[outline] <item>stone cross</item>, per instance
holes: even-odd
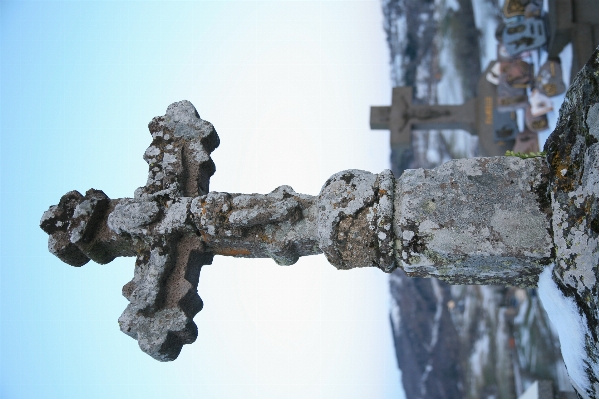
[[[378,174],[357,170],[345,170],[328,178],[317,197],[296,193],[288,186],[282,186],[267,194],[235,194],[208,191],[209,179],[216,169],[209,155],[220,143],[212,124],[201,119],[192,104],[185,100],[169,106],[164,116],[154,118],[148,126],[154,140],[143,156],[150,168],[146,185],[137,189],[134,198],[110,199],[102,191],[91,189],[84,195],[72,190],[44,213],[39,225],[49,235],[48,250],[70,265],[81,266],[90,260],[103,264],[119,256],[136,256],[134,278],[123,287],[123,294],[130,302],[119,320],[121,330],[137,340],[142,350],[161,362],[176,359],[183,345],[195,341],[198,332],[192,318],[203,306],[196,289],[201,267],[211,263],[214,255],[245,257],[269,257],[282,266],[294,264],[300,256],[322,253],[338,270],[372,266],[389,272],[398,266],[414,277],[434,276],[454,284],[493,284],[535,286],[545,268],[553,274],[543,284],[558,286],[553,318],[562,343],[567,342],[573,353],[563,353],[574,386],[582,398],[599,398],[599,316],[599,221],[599,50],[570,88],[556,130],[547,142],[547,158],[496,157],[453,160],[433,170],[408,170],[396,179],[389,170]],[[568,336],[568,328],[576,330],[576,337]],[[570,322],[564,327],[561,316]]]
[[[49,251],[72,266],[81,266],[91,260],[104,265],[119,256],[136,256],[134,278],[123,287],[123,295],[131,302],[119,320],[121,331],[137,339],[142,350],[159,360],[171,360],[177,357],[182,345],[193,341],[198,333],[192,318],[203,306],[196,289],[201,266],[210,264],[214,255],[245,257],[270,257],[280,265],[292,265],[302,256],[324,253],[330,263],[340,269],[373,266],[389,272],[399,265],[412,276],[436,276],[456,284],[480,283],[534,285],[542,267],[552,261],[549,211],[546,202],[547,168],[541,159],[485,158],[453,161],[431,171],[409,170],[397,182],[390,171],[375,174],[358,170],[346,170],[330,177],[317,197],[295,193],[290,186],[282,186],[267,194],[234,194],[208,191],[209,179],[216,169],[209,155],[220,143],[212,124],[201,119],[191,102],[184,101],[169,105],[165,116],[154,118],[148,126],[154,140],[143,156],[150,169],[146,185],[137,189],[134,198],[110,199],[100,190],[91,189],[84,195],[72,190],[42,215],[41,226],[49,235]]]

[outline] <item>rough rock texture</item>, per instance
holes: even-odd
[[[301,257],[320,253],[316,232],[317,227],[316,197],[295,193],[290,186],[282,186],[267,194],[234,194],[215,192],[191,200],[191,217],[204,242],[209,246],[214,253],[227,256],[254,257],[271,257],[278,265],[292,265]]]
[[[555,392],[572,391],[560,351],[559,341],[533,287],[527,289],[494,285],[450,285],[435,278],[409,278],[401,268],[397,268],[392,274],[389,281],[391,294],[390,317],[398,365],[402,373],[402,382],[408,399],[462,398],[467,399],[516,399],[530,384],[539,379],[554,380]],[[431,347],[433,331],[438,335]],[[443,297],[434,295],[441,292]],[[448,392],[455,393],[447,397]]]
[[[320,241],[320,246],[328,261],[339,269],[350,269],[356,267],[376,266],[387,272],[392,271],[395,267],[392,230],[394,179],[391,171],[387,170],[378,175],[358,170],[347,170],[338,173],[329,178],[322,188],[318,202],[319,213],[318,234]]]
[[[582,398],[599,398],[599,245],[599,48],[577,76],[568,91],[561,109],[557,126],[544,146],[550,166],[550,179],[553,214],[552,223],[557,258],[553,272],[553,279],[567,301],[573,301],[583,325],[584,339],[575,345],[580,347],[587,358],[581,359],[584,364],[577,364],[577,359],[569,359],[564,352],[564,359],[574,386]],[[573,337],[559,336],[562,345]]]
[[[147,183],[144,187],[140,187],[135,193],[136,198],[168,197],[173,198],[184,196],[194,196],[207,194],[209,190],[209,180],[215,171],[215,166],[209,154],[219,145],[220,140],[212,124],[201,119],[194,106],[188,100],[170,104],[165,115],[153,118],[148,127],[153,139],[151,144],[144,153],[144,159],[150,166]]]
[[[192,318],[202,309],[202,302],[197,292],[197,286],[201,265],[211,264],[213,255],[205,247],[191,226],[186,224],[190,200],[182,197],[203,195],[209,191],[209,179],[216,169],[209,155],[219,144],[219,138],[212,125],[201,119],[190,101],[182,101],[170,105],[164,116],[154,118],[148,126],[154,140],[143,156],[149,166],[149,173],[146,185],[136,190],[134,199],[121,199],[108,217],[106,224],[110,230],[121,236],[130,237],[137,256],[134,278],[123,287],[123,295],[131,302],[118,320],[122,331],[137,340],[141,349],[158,360],[167,361],[177,357],[183,345],[194,342],[197,336],[197,328]]]
[[[534,286],[543,267],[553,260],[550,224],[550,212],[547,194],[546,164],[540,159],[522,159],[515,157],[495,157],[453,160],[432,170],[406,170],[396,184],[394,224],[396,240],[396,255],[399,265],[412,277],[437,277],[453,284],[496,284]]]
[[[69,192],[62,196],[58,205],[52,206],[43,214],[40,224],[41,228],[49,235],[48,247],[50,252],[66,263],[73,266],[81,266],[85,264],[91,259],[100,264],[108,263],[118,256],[134,256],[135,252],[132,245],[131,237],[118,234],[110,229],[106,224],[107,219],[111,212],[119,202],[119,200],[110,200],[101,190],[89,189],[84,196],[76,191]]]
[[[142,350],[160,361],[172,360],[177,357],[183,345],[193,342],[197,336],[197,328],[192,319],[202,306],[202,302],[197,293],[197,285],[201,266],[211,263],[213,255],[205,246],[188,219],[191,199],[183,197],[207,194],[209,179],[216,169],[209,155],[219,144],[218,137],[211,123],[201,120],[191,102],[182,101],[169,106],[164,116],[154,118],[148,126],[154,140],[143,156],[150,166],[147,185],[136,190],[135,200],[130,198],[110,200],[102,191],[91,189],[83,196],[75,191],[65,194],[58,204],[44,213],[40,225],[49,235],[49,250],[62,260],[74,266],[81,266],[91,259],[98,263],[108,263],[118,256],[137,256],[134,278],[123,287],[123,295],[131,302],[119,319],[121,330],[137,340]]]

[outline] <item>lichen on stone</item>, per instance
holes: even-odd
[[[574,303],[580,318],[584,318],[587,324],[583,339],[586,367],[570,376],[581,397],[588,398],[599,398],[599,392],[596,387],[599,382],[599,283],[599,227],[596,222],[599,217],[599,75],[599,48],[578,74],[567,93],[560,114],[556,128],[547,140],[545,149],[550,167],[550,181],[553,235],[556,251],[556,260],[552,275],[554,281],[566,300]],[[563,354],[568,370],[580,370],[572,361],[570,356]],[[567,342],[570,338],[560,333],[560,342]]]

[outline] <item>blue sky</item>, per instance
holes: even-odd
[[[195,318],[200,333],[197,342],[185,347],[176,362],[160,363],[143,354],[135,341],[120,332],[117,321],[127,302],[120,289],[133,276],[133,258],[118,259],[107,265],[88,264],[78,269],[62,263],[47,251],[47,236],[38,226],[42,213],[68,190],[102,189],[110,198],[131,197],[136,187],[145,184],[147,167],[141,156],[151,141],[146,124],[174,101],[191,100],[202,117],[215,125],[222,144],[212,155],[218,169],[211,181],[212,191],[265,193],[285,183],[299,192],[316,195],[327,177],[343,169],[356,168],[378,172],[388,167],[388,133],[368,129],[369,105],[386,105],[390,100],[389,66],[379,1],[354,1],[58,2],[0,2],[0,397],[5,398],[282,398],[397,398],[401,395],[388,318],[387,276],[376,269],[338,271],[321,256],[304,258],[292,267],[280,267],[270,260],[219,258],[203,269],[198,288],[206,306]]]

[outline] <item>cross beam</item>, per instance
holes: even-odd
[[[372,129],[391,130],[391,144],[406,144],[410,142],[411,129],[427,130],[432,129],[462,129],[476,135],[477,129],[477,114],[476,98],[460,105],[446,105],[412,104],[413,89],[410,85],[406,87],[394,87],[392,93],[392,106],[371,106],[370,124]]]

